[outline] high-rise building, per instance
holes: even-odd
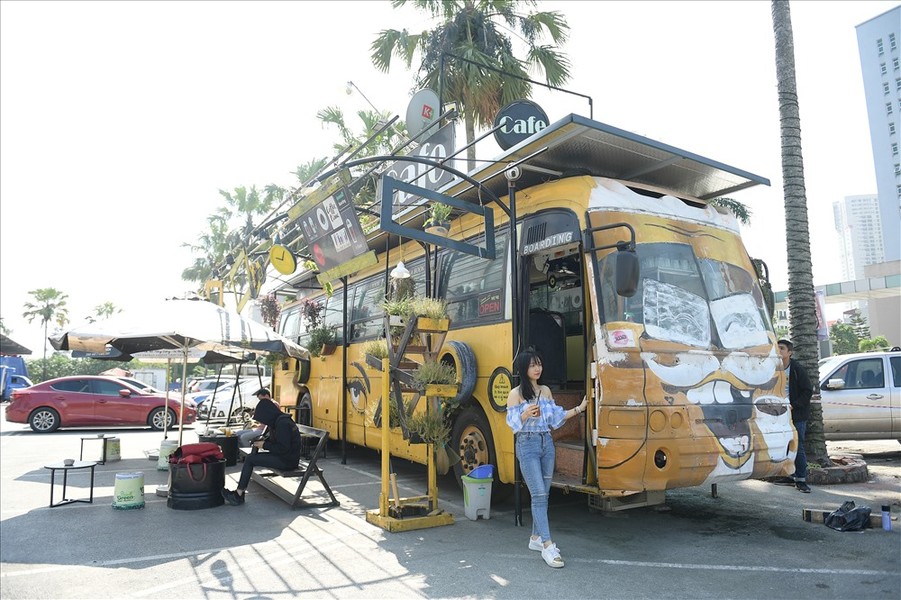
[[[856,26],[874,160],[885,261],[895,261],[901,259],[901,155],[898,148],[901,143],[901,51],[901,5]]]
[[[842,281],[851,281],[864,278],[864,266],[885,262],[882,224],[879,209],[879,197],[875,195],[846,196],[843,201],[833,202],[835,228],[839,238],[842,270]]]

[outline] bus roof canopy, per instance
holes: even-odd
[[[507,194],[507,182],[503,172],[517,162],[522,168],[522,176],[517,183],[517,189],[523,189],[561,176],[582,174],[619,179],[662,188],[704,200],[720,197],[759,184],[770,185],[768,179],[636,134],[574,114],[570,114],[502,154],[488,165],[470,174],[499,197]],[[441,192],[478,203],[478,191],[466,182],[457,182]]]

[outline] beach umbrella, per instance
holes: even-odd
[[[110,347],[123,355],[138,355],[149,352],[172,351],[182,359],[182,388],[181,413],[179,417],[179,446],[182,442],[183,416],[188,357],[193,352],[217,353],[227,355],[239,350],[252,351],[258,353],[277,353],[300,359],[309,359],[309,353],[305,348],[282,336],[266,325],[243,317],[233,311],[204,300],[187,300],[174,299],[157,302],[143,310],[119,313],[108,319],[75,327],[50,340],[55,349],[100,354],[111,354]]]

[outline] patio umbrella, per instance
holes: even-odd
[[[60,337],[49,339],[55,349],[104,354],[109,353],[108,346],[127,356],[152,351],[175,351],[182,359],[182,386],[181,413],[179,419],[179,445],[182,444],[183,417],[188,355],[193,351],[229,354],[241,349],[262,353],[274,352],[301,359],[308,359],[310,355],[306,349],[277,333],[268,326],[242,317],[235,312],[203,300],[182,300],[174,299],[159,302],[139,312],[123,312],[103,321],[83,325],[66,331]]]
[[[4,334],[0,334],[0,355],[27,355],[32,353],[32,351],[11,339]]]

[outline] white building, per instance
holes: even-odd
[[[901,5],[856,26],[876,176],[884,253],[884,260],[889,262],[901,259],[901,155],[898,148],[901,140],[901,63]],[[857,277],[863,277],[863,273],[859,270]]]
[[[864,267],[885,261],[882,223],[879,210],[879,197],[875,195],[846,196],[843,201],[833,203],[834,222],[840,245],[842,280],[849,281],[864,278]]]

